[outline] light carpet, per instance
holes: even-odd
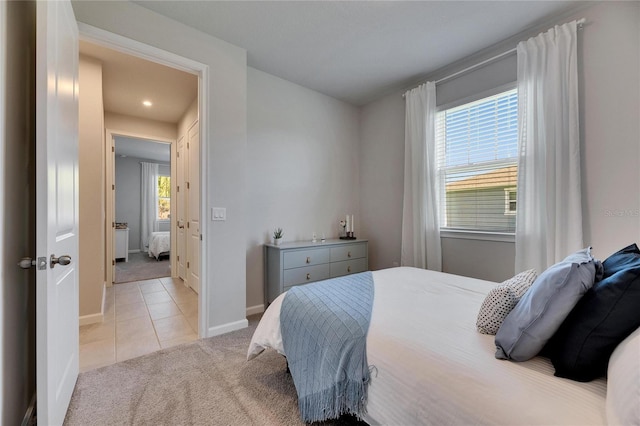
[[[120,261],[116,262],[115,271],[114,283],[122,283],[171,276],[170,261],[167,256],[162,257],[159,261],[145,253],[129,253],[129,262]]]
[[[250,361],[246,361],[247,348],[259,317],[253,316],[247,329],[162,350],[151,354],[80,374],[71,401],[64,424],[70,425],[302,425],[298,414],[296,393],[290,374],[286,372],[285,358],[271,350]],[[349,416],[344,416],[338,420],[320,423],[324,425],[366,425]]]

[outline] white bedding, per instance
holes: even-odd
[[[603,378],[586,384],[554,377],[551,363],[540,356],[524,363],[496,360],[494,337],[477,333],[475,326],[477,312],[486,294],[495,283],[431,271],[402,267],[373,272],[375,296],[367,344],[368,364],[376,367],[369,388],[368,412],[364,419],[368,424],[430,424],[583,425],[606,424],[605,405],[606,383]],[[248,351],[248,359],[252,358],[268,347],[284,354],[278,321],[283,294],[269,306],[255,332]]]
[[[157,260],[161,254],[165,254],[170,252],[170,232],[166,231],[159,232],[152,232],[149,239],[149,248],[148,252],[150,257],[155,257]]]

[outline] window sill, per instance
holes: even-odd
[[[440,234],[441,238],[461,239],[489,241],[506,242],[515,243],[515,234],[513,233],[485,232],[479,231],[457,230],[449,229],[441,229]]]

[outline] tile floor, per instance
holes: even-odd
[[[113,285],[107,289],[106,296],[104,322],[81,326],[79,334],[80,342],[80,372],[86,371],[153,352],[157,350],[197,339],[198,319],[198,296],[193,290],[185,286],[182,280],[168,277]]]

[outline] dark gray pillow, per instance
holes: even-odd
[[[593,258],[588,247],[569,256],[562,261],[552,266],[542,273],[520,300],[513,310],[508,314],[496,335],[496,358],[518,361],[525,361],[536,356],[557,330],[570,312],[583,295],[593,286],[597,270],[601,276],[602,266],[600,262]]]

